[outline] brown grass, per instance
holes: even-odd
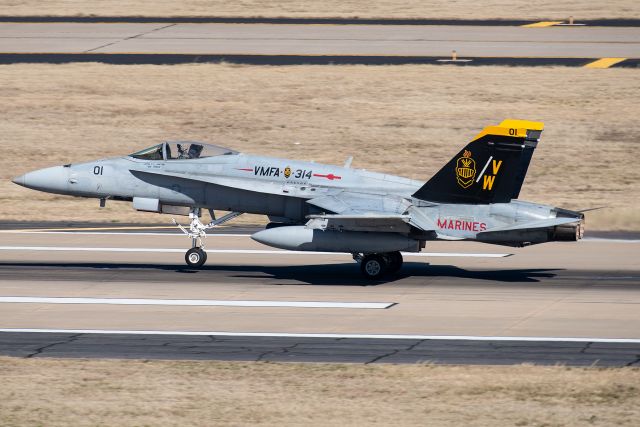
[[[521,426],[635,426],[640,415],[640,369],[589,369],[523,366],[503,367],[455,367],[424,365],[396,365],[294,364],[222,362],[72,360],[0,358],[0,372],[3,382],[0,392],[0,425],[91,426],[95,425],[196,426],[227,425],[348,425]]]
[[[442,1],[434,0],[379,0],[375,1],[355,0],[280,0],[276,1],[246,0],[236,2],[221,0],[185,0],[181,1],[167,0],[89,0],[85,1],[69,0],[50,0],[45,2],[37,0],[1,0],[0,10],[3,15],[58,15],[163,16],[200,16],[327,17],[394,18],[457,18],[480,19],[543,19],[566,20],[572,14],[576,19],[609,18],[640,18],[640,8],[636,0],[609,0],[605,2],[589,0],[573,0],[567,3],[549,0],[519,0],[507,2],[500,0],[488,0],[480,2],[473,0]]]
[[[8,178],[41,167],[129,153],[166,139],[194,139],[224,145],[248,152],[341,164],[348,155],[355,155],[354,166],[426,180],[483,127],[509,117],[544,121],[546,126],[520,198],[578,209],[607,204],[612,208],[588,215],[588,227],[596,229],[640,229],[640,168],[636,167],[640,152],[640,132],[637,71],[626,69],[597,69],[418,66],[318,66],[260,67],[210,64],[171,66],[117,66],[98,64],[41,65],[0,65],[0,147],[0,218],[42,220],[167,221],[166,217],[133,212],[128,204],[111,203],[106,210],[97,209],[97,202],[39,193],[13,185]]]

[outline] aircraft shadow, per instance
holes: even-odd
[[[238,279],[288,281],[281,283],[268,283],[268,285],[291,285],[296,284],[334,286],[373,286],[401,281],[417,285],[422,284],[420,278],[452,278],[510,283],[534,283],[556,277],[558,269],[513,269],[491,270],[467,270],[456,266],[406,262],[400,272],[389,275],[380,280],[368,280],[361,276],[359,266],[354,263],[319,265],[273,266],[251,265],[206,265],[199,269],[192,269],[185,265],[149,264],[135,263],[131,264],[97,263],[7,262],[0,262],[0,278],[14,275],[18,277],[40,276],[44,279],[85,280],[97,279],[108,274],[109,280],[146,281],[176,281],[176,276],[167,272],[189,275],[180,279],[201,282],[228,277],[232,283]],[[86,274],[78,275],[70,272],[81,268]]]

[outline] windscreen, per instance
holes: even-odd
[[[150,147],[132,154],[129,156],[134,158],[146,160],[164,160],[163,151],[163,144],[159,144],[152,147]]]

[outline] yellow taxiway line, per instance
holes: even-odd
[[[586,68],[594,68],[601,69],[608,68],[623,61],[627,59],[628,58],[602,58],[595,61],[589,63],[584,66]]]
[[[542,22],[538,22],[530,24],[522,25],[522,27],[529,28],[541,28],[554,26],[563,23],[563,21],[540,21]]]

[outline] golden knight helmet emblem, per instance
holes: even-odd
[[[457,159],[456,168],[455,170],[458,184],[463,188],[467,188],[472,185],[476,174],[476,165],[475,160],[471,158],[472,152],[465,150],[462,157]]]
[[[284,174],[285,178],[289,178],[291,174],[291,168],[287,166],[284,170]]]

